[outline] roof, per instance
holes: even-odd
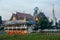
[[[17,20],[21,18],[27,17],[29,19],[33,20],[33,16],[29,14],[24,13],[16,12],[16,14],[12,14],[11,20],[13,16],[16,17]]]
[[[4,24],[6,21],[7,20],[2,20],[2,24]]]
[[[25,23],[30,24],[32,24],[30,25],[35,24],[35,21],[32,21],[32,20],[24,22],[23,20],[16,20],[14,21],[7,21],[3,24],[6,25],[10,25],[14,24],[12,25],[21,24],[27,24]]]
[[[32,20],[30,20],[26,22],[28,23],[26,24],[34,25],[32,24],[36,24],[36,22]]]
[[[12,25],[18,24],[22,24],[27,23],[22,20],[17,20],[15,21],[7,21],[3,24],[6,25],[11,25],[14,24]]]

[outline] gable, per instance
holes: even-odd
[[[12,16],[10,20],[11,21],[15,21],[16,19],[16,14],[12,14]]]
[[[12,21],[15,21],[16,19],[16,17],[12,17]]]

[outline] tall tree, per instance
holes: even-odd
[[[42,27],[39,28],[43,29],[46,29],[48,26],[49,22],[47,18],[43,18],[39,19],[38,25]]]
[[[39,8],[37,7],[35,7],[34,10],[34,17],[38,12]]]
[[[37,25],[38,27],[39,25],[41,30],[46,29],[50,29],[54,27],[52,27],[53,21],[49,22],[48,18],[39,18],[39,22],[38,20]]]

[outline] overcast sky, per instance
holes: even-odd
[[[14,13],[18,11],[19,12],[23,12],[28,13],[33,15],[34,10],[33,10],[36,6],[40,8],[39,9],[43,11],[47,17],[51,17],[52,19],[52,4],[54,4],[55,11],[55,15],[58,20],[60,19],[60,0],[0,0],[0,16],[2,16],[2,19],[5,20],[9,20],[13,12]]]

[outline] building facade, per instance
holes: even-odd
[[[33,16],[32,16],[29,14],[24,13],[16,12],[16,14],[12,14],[12,16],[10,20],[5,22],[4,24],[5,28],[4,26],[5,32],[7,34],[21,34],[28,33],[28,29],[29,27],[33,27],[35,23]]]

